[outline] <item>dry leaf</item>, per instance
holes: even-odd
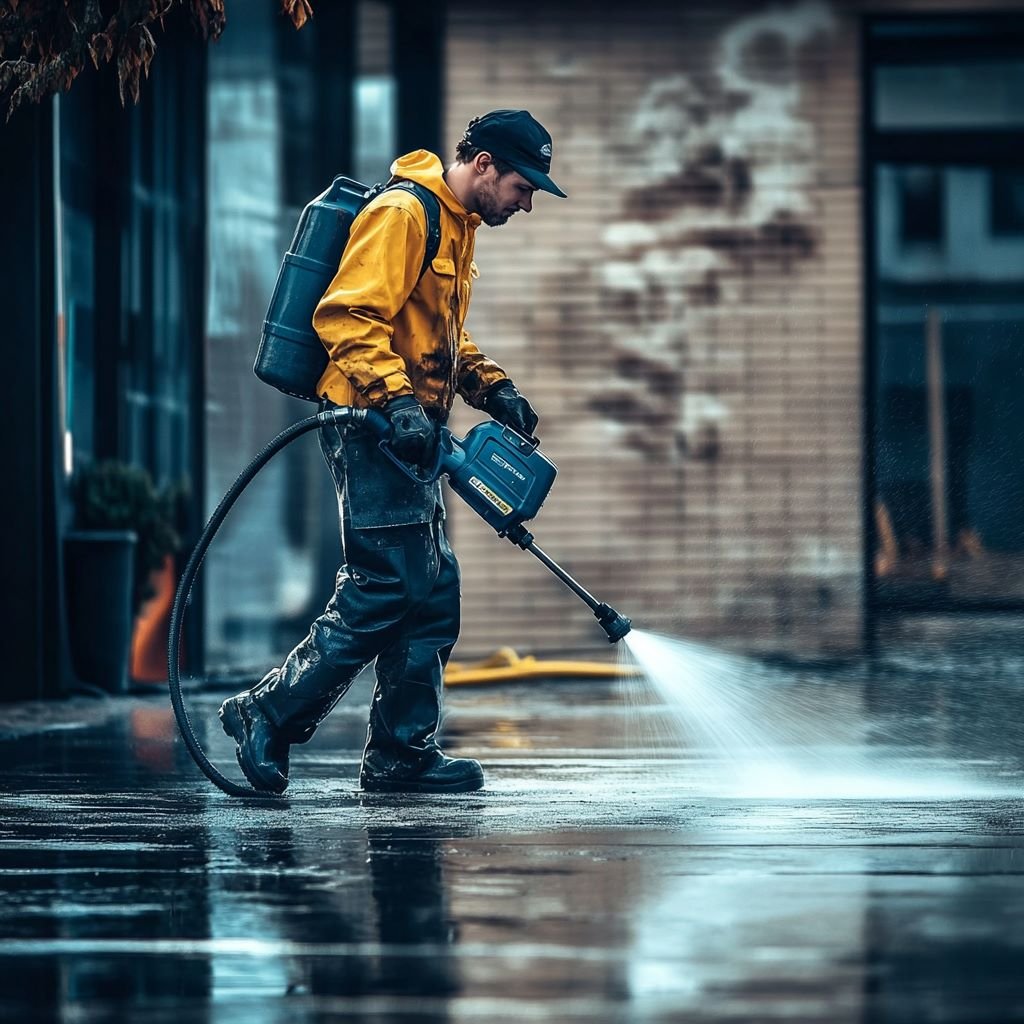
[[[313,12],[308,0],[282,0],[282,10],[292,21],[295,28],[300,29],[304,26],[307,20],[313,16]]]
[[[226,21],[226,17],[223,0],[191,0],[190,11],[192,24],[204,40],[218,39],[223,31]]]

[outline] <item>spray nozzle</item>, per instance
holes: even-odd
[[[607,635],[610,643],[616,643],[625,637],[631,630],[631,620],[621,614],[605,603],[601,603],[594,611],[595,616]]]

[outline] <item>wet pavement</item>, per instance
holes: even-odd
[[[957,668],[915,660],[821,674],[804,671],[779,681],[779,699],[842,708],[843,744],[832,752],[838,769],[849,752],[851,715],[857,719],[856,785],[835,781],[812,799],[752,784],[756,796],[721,790],[722,754],[687,747],[655,694],[639,682],[539,682],[450,692],[446,748],[484,760],[489,783],[482,793],[432,798],[358,794],[355,781],[368,696],[364,683],[353,690],[310,745],[293,749],[293,784],[286,799],[239,802],[212,790],[187,758],[162,695],[18,710],[1,744],[0,849],[0,1020],[288,1023],[323,1021],[992,1021],[1024,1020],[1024,850],[1022,664],[991,655]],[[238,772],[214,717],[219,694],[194,694],[189,700],[204,744],[224,771]],[[930,790],[886,788],[869,797],[873,762],[882,775],[932,779]]]

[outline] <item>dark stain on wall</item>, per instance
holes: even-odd
[[[800,109],[801,58],[833,25],[825,5],[806,3],[742,17],[722,30],[707,67],[654,80],[623,127],[617,147],[631,173],[621,196],[620,213],[607,226],[603,256],[594,273],[604,278],[598,286],[600,318],[612,350],[613,380],[603,382],[587,406],[617,425],[622,444],[649,457],[715,458],[720,451],[718,423],[694,411],[699,407],[725,416],[728,405],[714,395],[688,395],[684,369],[698,326],[692,314],[737,299],[744,281],[794,272],[817,252],[820,240],[811,192],[816,182],[817,155],[813,128]]]

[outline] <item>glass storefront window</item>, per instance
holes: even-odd
[[[297,34],[274,4],[237,5],[229,30],[209,54],[208,114],[206,495],[209,513],[246,463],[276,432],[313,411],[311,404],[288,398],[256,379],[252,370],[263,321],[281,263],[303,207],[339,173],[378,181],[392,158],[395,94],[390,82],[390,4],[364,2],[328,6]],[[208,676],[237,675],[251,681],[280,660],[303,635],[329,598],[341,556],[337,518],[337,496],[313,434],[278,454],[249,488],[211,550],[205,565],[205,662]]]

